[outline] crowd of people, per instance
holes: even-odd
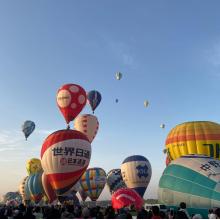
[[[130,219],[134,218],[141,219],[196,219],[202,219],[201,215],[196,213],[190,216],[187,211],[185,203],[180,203],[179,209],[175,211],[172,209],[167,210],[167,212],[161,211],[158,206],[154,206],[149,210],[147,210],[143,207],[141,210],[137,211],[132,207],[128,208],[124,208],[117,210],[113,210],[112,206],[104,207],[97,206],[90,208],[86,206],[63,205],[47,206],[39,207],[41,206],[27,206],[27,207],[22,204],[16,207],[4,205],[0,206],[0,218],[3,219]],[[210,209],[209,211],[208,218],[213,219],[220,218],[220,207],[214,210]]]

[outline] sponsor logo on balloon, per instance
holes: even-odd
[[[136,168],[138,172],[137,174],[139,178],[143,177],[147,178],[148,176],[148,171],[147,173],[148,169],[147,165],[141,166],[142,165],[138,165]]]

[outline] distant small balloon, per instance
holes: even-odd
[[[147,107],[148,107],[149,103],[146,99],[144,102],[144,106]]]
[[[161,124],[160,127],[161,128],[165,128],[165,124]]]
[[[116,75],[116,79],[119,80],[122,78],[122,73],[121,72],[117,72]]]
[[[115,101],[117,104],[119,100],[117,99]]]
[[[27,122],[26,120],[22,126],[22,130],[25,136],[26,140],[27,140],[27,139],[32,132],[34,131],[35,127],[35,123],[33,121],[27,120]]]

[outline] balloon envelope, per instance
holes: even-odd
[[[122,73],[121,72],[117,72],[115,76],[117,80],[120,80],[122,77]]]
[[[171,130],[168,135],[166,141],[166,145],[167,153],[172,161],[182,156],[190,154],[200,154],[209,156],[220,159],[220,124],[212,122],[206,121],[194,121],[192,122],[188,122],[178,125]]]
[[[26,140],[27,140],[27,139],[32,132],[34,131],[35,127],[35,123],[33,121],[27,120],[27,122],[26,120],[22,126],[22,130],[25,136]]]
[[[86,170],[86,171],[82,176],[80,180],[80,182],[81,186],[84,191],[92,201],[96,201],[99,197],[106,183],[106,175],[105,171],[101,168],[90,168]]]
[[[203,155],[186,155],[174,160],[167,166],[162,175],[160,179],[159,184],[158,194],[159,202],[168,206],[178,207],[181,201],[187,203],[187,210],[193,213],[208,214],[208,209],[215,207],[220,207],[220,161],[210,157]],[[202,216],[207,218],[207,216]]]
[[[48,136],[45,140],[42,146],[41,153],[41,163],[44,171],[47,176],[52,187],[55,191],[57,195],[62,195],[74,186],[86,170],[89,164],[91,155],[91,145],[88,139],[85,135],[80,132],[75,130],[68,129],[64,130],[57,131]]]
[[[138,155],[132,155],[134,156],[127,157],[123,162],[121,166],[121,170],[123,179],[127,187],[136,190],[142,198],[150,181],[152,172],[150,162],[144,156]]]
[[[44,192],[42,184],[42,172],[38,172],[38,173],[30,175],[28,179],[28,182],[27,182],[31,197],[32,200],[37,203],[42,199]]]
[[[35,158],[31,158],[33,159],[28,160],[26,164],[26,168],[28,175],[37,173],[41,171],[42,171],[41,163],[40,159]]]
[[[45,193],[47,197],[49,203],[52,203],[55,199],[56,201],[57,197],[50,183],[49,182],[48,178],[47,177],[43,171],[42,178],[42,185]]]
[[[67,124],[69,124],[69,122],[75,119],[77,115],[81,112],[84,107],[86,103],[86,93],[84,89],[80,86],[75,84],[65,84],[58,90],[57,95],[57,104],[66,121]]]
[[[121,171],[121,169],[112,169],[114,170],[110,170],[107,175],[107,184],[109,188],[111,194],[115,192],[117,190],[121,188],[125,188],[126,186],[122,178]]]
[[[129,205],[134,205],[137,210],[141,209],[144,202],[141,196],[134,190],[126,188],[121,188],[123,189],[119,189],[113,194],[111,199],[113,208],[116,209],[120,209],[124,207],[131,206]]]
[[[146,99],[144,102],[144,106],[147,107],[148,107],[149,103]]]
[[[23,178],[19,186],[19,192],[21,196],[23,201],[27,200],[26,199],[25,190],[25,184],[28,177],[27,176]]]
[[[88,102],[93,112],[94,112],[96,108],[97,108],[100,103],[102,98],[100,93],[98,91],[94,90],[93,90],[89,92],[88,91],[87,98]]]
[[[98,131],[99,127],[99,123],[97,117],[93,115],[87,114],[82,114],[84,115],[80,115],[75,119],[74,124],[75,129],[81,132],[87,136],[90,142],[91,143],[95,137]]]

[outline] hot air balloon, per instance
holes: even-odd
[[[149,103],[146,99],[144,102],[144,106],[147,107],[148,107]]]
[[[94,112],[97,107],[100,103],[102,98],[100,93],[98,91],[94,90],[93,90],[89,92],[88,91],[87,98],[88,102],[93,112],[94,115]]]
[[[169,157],[169,156],[166,156],[166,161],[165,162],[167,167],[170,163],[171,161]]]
[[[80,195],[83,202],[85,201],[88,196],[87,195],[84,190],[80,187],[79,191],[78,191]]]
[[[81,112],[84,107],[86,103],[86,93],[84,89],[80,86],[75,84],[65,84],[58,90],[57,95],[57,104],[66,121],[67,124],[69,124],[69,122],[75,119],[77,115]]]
[[[23,201],[27,200],[26,199],[25,192],[25,184],[28,177],[29,176],[27,176],[23,178],[19,186],[19,192],[21,196]]]
[[[115,192],[117,190],[121,188],[125,188],[126,186],[122,178],[121,171],[121,169],[113,169],[109,171],[107,175],[107,184],[109,188],[111,194]]]
[[[28,203],[31,199],[31,195],[28,185],[28,183],[30,176],[28,176],[25,182],[24,189],[24,195],[25,193],[24,199],[25,197],[24,203]]]
[[[117,99],[115,101],[117,104],[119,100]]]
[[[105,171],[101,168],[90,168],[86,170],[86,171],[82,176],[80,180],[80,183],[82,188],[86,193],[88,196],[92,201],[96,201],[99,197],[106,183],[106,175]]]
[[[40,202],[41,198],[42,199],[44,192],[42,184],[42,172],[38,172],[38,173],[33,174],[29,176],[27,184],[28,184],[28,186],[31,196],[31,200],[32,200],[36,203]]]
[[[120,72],[116,72],[116,75],[115,76],[117,80],[120,80],[122,77],[122,73]]]
[[[121,166],[121,171],[123,179],[127,187],[136,190],[139,194],[142,198],[150,181],[151,177],[151,172],[152,174],[150,162],[144,156],[138,155],[132,155],[134,156],[127,157],[123,162]]]
[[[31,158],[33,159],[28,160],[26,164],[26,168],[28,175],[38,173],[40,171],[42,171],[41,163],[40,159],[35,158]]]
[[[137,210],[141,209],[144,202],[141,196],[134,190],[127,188],[121,188],[123,189],[119,189],[113,194],[111,199],[113,208],[116,209],[120,209],[124,207],[131,206],[129,205],[134,205]]]
[[[45,193],[47,197],[49,203],[52,203],[55,199],[56,201],[57,197],[50,183],[49,182],[48,178],[47,177],[43,171],[42,178],[42,185]]]
[[[165,124],[161,124],[160,127],[160,128],[164,129],[165,128]]]
[[[95,137],[98,131],[99,127],[99,123],[97,117],[93,115],[87,114],[82,114],[84,115],[80,115],[75,119],[74,124],[75,129],[81,132],[87,136],[90,142],[91,143]]]
[[[33,121],[27,120],[27,122],[26,120],[22,126],[22,130],[25,136],[26,140],[27,140],[27,139],[32,132],[34,131],[35,127],[35,123]]]
[[[159,202],[168,206],[175,208],[179,206],[180,202],[185,202],[187,205],[187,209],[190,215],[193,213],[198,213],[202,214],[204,218],[207,218],[208,210],[210,208],[216,207],[220,207],[220,161],[210,157],[203,155],[186,155],[172,161],[169,166],[167,166],[162,175],[159,182],[158,194]]]
[[[52,187],[55,191],[57,195],[61,195],[68,191],[78,181],[82,175],[86,170],[89,164],[91,155],[91,145],[88,139],[85,135],[80,132],[75,130],[68,129],[64,130],[57,131],[48,136],[45,140],[42,146],[41,153],[41,161],[42,167],[44,171],[47,176]]]
[[[175,160],[181,156],[191,154],[201,154],[220,159],[220,124],[212,122],[206,121],[194,121],[192,122],[188,122],[178,125],[171,130],[167,137],[166,141],[166,145],[167,153],[171,160]]]

